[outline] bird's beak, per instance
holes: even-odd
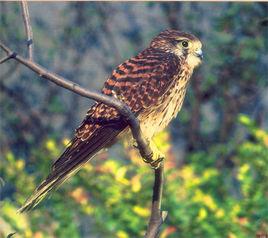
[[[203,53],[201,49],[197,49],[194,53],[201,61],[203,58]]]

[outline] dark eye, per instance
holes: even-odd
[[[189,45],[187,41],[182,41],[182,43],[181,43],[183,47],[187,48]]]

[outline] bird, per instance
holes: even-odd
[[[155,134],[166,128],[172,119],[177,115],[181,108],[185,97],[187,87],[193,71],[202,61],[203,57],[201,41],[193,34],[177,30],[168,29],[161,32],[153,38],[149,46],[135,56],[127,60],[114,69],[104,84],[101,93],[115,98],[125,103],[139,120],[142,133],[149,142],[154,153],[153,162],[162,155],[155,145],[152,139]],[[65,150],[61,155],[53,164],[50,173],[36,189],[19,210],[19,212],[29,211],[48,195],[74,174],[93,157],[104,148],[108,148],[119,140],[131,136],[130,129],[127,123],[115,108],[100,102],[96,102],[87,112],[86,116],[80,125],[76,130],[73,138]],[[157,168],[159,163],[151,163],[152,168]]]

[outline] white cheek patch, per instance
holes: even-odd
[[[201,62],[201,60],[197,57],[195,55],[189,54],[186,60],[186,61],[189,66],[194,68],[194,67],[198,66]]]

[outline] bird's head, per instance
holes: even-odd
[[[172,53],[185,60],[188,65],[193,68],[199,65],[201,62],[203,58],[202,49],[202,44],[198,38],[191,34],[175,30],[166,30],[162,32],[152,40],[150,47],[163,50],[167,52]]]

